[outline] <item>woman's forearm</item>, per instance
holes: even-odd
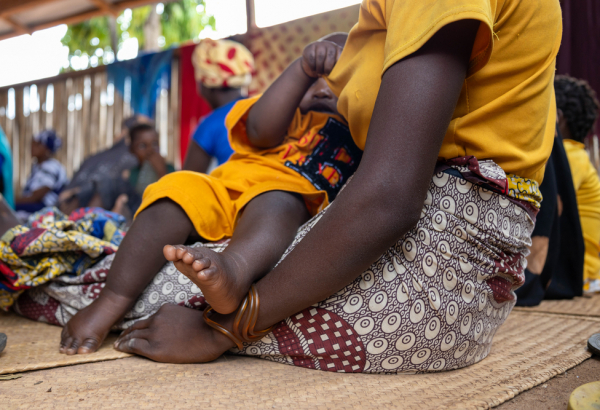
[[[266,91],[250,110],[247,121],[247,135],[251,144],[260,148],[268,148],[276,146],[281,143],[299,105],[305,93],[316,79],[306,75],[302,68],[300,58],[289,66]]]
[[[27,204],[41,202],[44,197],[51,189],[48,187],[43,187],[31,193],[31,195],[27,196],[21,196],[16,199],[15,203],[20,204]]]

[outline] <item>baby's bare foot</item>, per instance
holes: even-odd
[[[70,319],[63,329],[61,336],[60,348],[59,351],[68,355],[93,353],[99,348],[113,325],[117,322],[130,306],[131,301],[120,296],[111,293],[105,289],[99,298],[95,300],[92,304],[83,309]]]
[[[179,271],[185,275],[201,289],[206,300],[214,310],[222,314],[227,314],[236,310],[250,286],[244,282],[239,264],[234,257],[226,253],[218,253],[206,248],[195,248],[179,245],[175,246],[167,245],[163,251],[166,259],[173,262]]]

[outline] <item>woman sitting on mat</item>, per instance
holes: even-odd
[[[561,13],[558,1],[523,2],[518,0],[425,0],[417,3],[395,0],[365,0],[341,57],[327,79],[339,98],[338,109],[348,122],[353,139],[364,152],[359,169],[334,202],[301,230],[283,261],[254,285],[235,312],[227,315],[201,312],[176,305],[175,294],[155,314],[126,330],[116,344],[117,349],[168,362],[207,362],[240,344],[236,353],[266,358],[283,363],[329,371],[381,373],[449,370],[474,364],[488,355],[494,335],[515,305],[514,289],[522,283],[526,252],[540,199],[537,188],[552,147],[556,114],[553,90],[555,62],[561,39]],[[132,256],[156,242],[182,243],[177,232],[191,229],[190,224],[152,231],[143,244],[125,241],[143,228],[141,223],[131,229],[114,261],[123,270]],[[147,208],[138,218],[159,229],[159,220],[184,211],[166,200]],[[77,341],[70,351],[95,351],[100,340],[79,320],[77,336],[62,343]],[[109,276],[118,292],[129,287],[122,282],[132,277]],[[233,286],[224,280],[213,287],[214,291]],[[114,298],[129,301],[130,294],[118,293]],[[323,64],[326,55],[318,55],[314,64]],[[272,331],[259,341],[255,339],[272,326]],[[176,280],[176,275],[157,278],[163,281]],[[149,275],[137,288],[153,279]]]

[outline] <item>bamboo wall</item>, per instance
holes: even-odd
[[[62,75],[48,79],[12,86],[0,88],[0,125],[6,133],[13,153],[14,169],[14,184],[16,192],[20,192],[30,172],[32,161],[30,150],[33,135],[45,129],[55,129],[64,142],[56,157],[65,166],[69,179],[86,157],[110,147],[121,134],[121,121],[132,114],[127,95],[123,99],[108,80],[104,66],[93,69]],[[172,76],[170,90],[163,89],[156,105],[156,125],[160,138],[161,153],[172,163],[179,167],[179,77],[178,61],[175,57],[172,63]]]

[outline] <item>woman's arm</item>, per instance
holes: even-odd
[[[21,196],[15,199],[15,204],[27,204],[41,202],[45,195],[51,191],[51,187],[44,186],[34,191],[28,196]]]
[[[211,158],[208,153],[193,140],[191,140],[189,144],[188,151],[184,163],[183,170],[205,173],[208,169],[210,162]]]
[[[467,72],[468,61],[479,22],[461,21],[443,28],[417,52],[389,68],[383,77],[369,130],[368,138],[361,164],[353,179],[340,194],[320,220],[280,265],[256,284],[261,304],[255,329],[264,329],[330,296],[354,280],[418,221],[442,141],[454,110]],[[202,315],[194,310],[165,305],[151,318],[138,322],[123,333],[118,341],[118,350],[142,355],[158,361],[179,362],[204,362],[213,360],[235,344],[227,337],[209,327],[202,319]],[[235,314],[224,316],[216,314],[211,318],[231,330]]]
[[[361,163],[353,179],[332,204],[319,222],[277,268],[256,284],[261,303],[257,329],[263,329],[335,293],[353,280],[417,223],[420,214],[442,142],[465,80],[470,56],[479,21],[460,21],[444,27],[417,52],[393,65],[384,74],[370,125],[367,142]],[[223,323],[231,322],[230,318],[223,318]]]
[[[308,89],[320,75],[326,75],[331,72],[341,52],[341,47],[335,43],[328,41],[319,41],[311,44],[304,49],[303,56],[292,63],[276,80],[250,110],[246,124],[248,138],[251,144],[260,148],[270,148],[281,144],[286,132],[303,97]]]
[[[167,174],[167,165],[166,160],[162,157],[158,151],[154,151],[147,159],[150,164],[154,170],[158,178],[160,178]]]

